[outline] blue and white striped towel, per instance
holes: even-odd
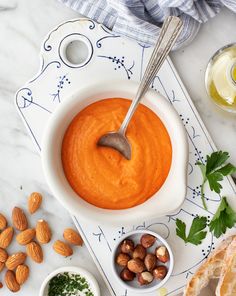
[[[171,15],[179,16],[183,20],[184,28],[176,44],[176,48],[186,45],[186,43],[191,42],[198,32],[201,24],[205,22],[210,18],[216,15],[224,5],[236,13],[236,0],[153,0],[58,0],[60,1],[83,15],[103,24],[117,33],[135,39],[140,42],[153,45],[157,38],[160,27],[165,17]]]

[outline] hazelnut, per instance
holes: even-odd
[[[156,249],[156,253],[155,251],[157,259],[163,263],[165,263],[169,261],[169,253],[166,247],[165,246],[161,246],[157,248]]]
[[[138,281],[140,285],[146,285],[150,284],[153,280],[153,276],[150,272],[146,271],[145,272],[139,273],[138,276]]]
[[[155,244],[156,239],[155,237],[149,234],[145,234],[141,237],[140,241],[143,247],[145,248],[149,248],[149,247],[153,246],[154,242]]]
[[[125,268],[121,271],[120,276],[120,278],[125,281],[132,281],[134,279],[135,275],[135,274],[128,269],[126,268]]]
[[[134,259],[129,260],[127,266],[129,270],[135,273],[140,273],[144,271],[145,270],[145,266],[143,262],[143,261],[138,258]]]
[[[121,243],[120,248],[121,252],[123,253],[132,254],[134,249],[134,242],[132,240],[126,239],[128,240],[125,240]]]
[[[145,263],[146,268],[148,271],[152,271],[155,267],[157,262],[157,259],[155,255],[150,253],[148,254],[147,254],[144,260],[144,265]]]
[[[146,249],[140,244],[138,244],[135,248],[132,256],[134,260],[135,259],[138,258],[142,260],[144,260],[144,259],[146,255]]]
[[[129,255],[127,254],[121,253],[117,256],[116,261],[116,262],[119,266],[126,267],[129,260],[131,259]]]
[[[166,266],[160,266],[156,267],[153,271],[153,275],[155,279],[164,279],[167,273],[167,269]]]

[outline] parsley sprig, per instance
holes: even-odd
[[[209,229],[217,239],[223,234],[224,234],[228,228],[231,229],[235,225],[236,221],[236,213],[231,207],[228,203],[226,197],[223,197],[219,206],[215,214],[211,220],[209,224]],[[203,216],[201,217],[195,217],[192,222],[188,236],[186,236],[186,224],[182,220],[178,219],[176,221],[176,234],[186,242],[184,243],[191,243],[195,245],[200,244],[207,234],[207,231],[203,231],[207,226],[207,218]]]
[[[220,195],[222,187],[221,182],[225,176],[231,175],[232,173],[236,172],[236,167],[230,163],[226,163],[229,158],[229,153],[227,152],[218,151],[206,156],[206,164],[199,162],[196,164],[200,167],[203,177],[203,181],[201,187],[201,197],[204,208],[207,210],[207,208],[204,196],[204,186],[208,181],[210,189]],[[236,213],[230,206],[227,201],[226,197],[222,197],[221,202],[217,210],[209,224],[209,229],[215,237],[219,238],[223,234],[225,233],[228,228],[232,228],[236,223]],[[192,222],[188,236],[186,234],[186,224],[178,218],[176,221],[176,234],[186,242],[184,243],[191,243],[195,245],[200,244],[207,234],[205,230],[207,226],[207,217],[195,217]]]
[[[226,199],[226,197],[223,197],[219,206],[209,225],[210,231],[213,232],[214,236],[218,238],[223,234],[226,232],[227,228],[232,228],[236,222],[236,212],[231,208]]]
[[[176,234],[186,242],[184,243],[191,243],[195,245],[199,245],[206,236],[207,235],[207,231],[202,231],[206,228],[207,224],[207,218],[205,217],[195,217],[192,222],[192,224],[190,228],[188,236],[186,236],[186,224],[182,221],[179,219],[176,220],[176,226],[177,226],[176,230]]]
[[[227,163],[226,162],[229,158],[229,154],[228,152],[216,151],[218,152],[214,152],[210,155],[207,155],[206,160],[206,165],[200,162],[197,162],[197,164],[200,168],[203,176],[203,181],[201,187],[201,197],[204,208],[204,209],[208,209],[207,208],[204,196],[204,187],[207,181],[208,181],[211,191],[213,191],[219,194],[220,194],[222,187],[220,183],[223,179],[225,176],[230,175],[235,172],[236,172],[236,167],[230,163],[225,164]]]

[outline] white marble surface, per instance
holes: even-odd
[[[10,219],[10,211],[16,204],[26,208],[27,195],[33,191],[39,191],[43,193],[44,197],[42,208],[31,220],[30,225],[34,225],[35,221],[40,218],[48,220],[53,230],[53,240],[60,238],[65,227],[72,226],[72,221],[69,215],[51,195],[44,179],[41,167],[40,158],[14,106],[14,92],[36,73],[39,65],[38,55],[41,42],[49,30],[61,22],[78,16],[78,14],[60,4],[55,0],[36,0],[32,1],[22,0],[0,0],[0,153],[0,210]],[[172,59],[208,129],[219,149],[225,149],[231,153],[232,161],[236,164],[236,155],[235,151],[236,143],[236,125],[235,116],[220,111],[207,99],[204,87],[204,71],[208,60],[213,53],[220,47],[235,40],[235,33],[236,19],[234,14],[225,10],[203,27],[194,42],[184,49],[172,54]],[[53,253],[51,244],[43,247],[45,256],[44,264],[38,265],[27,260],[31,270],[30,278],[28,282],[17,295],[22,296],[28,295],[32,296],[37,295],[42,281],[48,273],[57,267],[64,265],[78,265],[84,267],[93,272],[99,281],[102,291],[102,296],[108,296],[109,294],[90,256],[85,247],[77,249],[72,257],[65,259]],[[13,243],[9,250],[11,252],[24,249]],[[0,296],[12,295],[4,287],[0,292]],[[0,281],[3,281],[3,271],[0,275]],[[206,294],[210,296],[210,291]]]

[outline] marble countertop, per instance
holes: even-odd
[[[43,208],[30,219],[30,225],[33,226],[37,219],[42,218],[49,222],[53,231],[53,240],[60,239],[64,228],[74,226],[70,216],[52,196],[45,181],[41,166],[40,158],[16,110],[14,103],[14,95],[17,89],[37,72],[39,65],[38,55],[41,43],[45,36],[53,27],[66,20],[78,17],[77,13],[65,7],[55,0],[0,0],[0,143],[0,212],[5,213],[10,222],[10,214],[13,207],[17,205],[26,209],[27,203],[27,196],[33,191],[40,191],[44,197]],[[212,54],[219,48],[224,45],[235,41],[235,33],[236,19],[234,13],[224,9],[219,15],[203,26],[196,39],[187,47],[171,54],[172,59],[202,118],[218,148],[229,151],[233,162],[236,163],[236,155],[235,151],[236,143],[236,125],[235,116],[221,111],[208,100],[204,87],[204,74],[207,63]],[[86,268],[95,275],[99,282],[103,296],[110,295],[89,254],[85,247],[75,249],[74,256],[64,259],[52,251],[52,243],[43,247],[44,253],[44,263],[40,265],[27,261],[31,270],[30,278],[17,295],[38,295],[40,285],[47,274],[56,268],[65,265],[78,265]],[[15,243],[9,249],[10,253],[17,250],[24,250]],[[4,288],[0,290],[0,295],[6,296],[12,294]],[[0,281],[3,281],[3,272],[0,276]]]

